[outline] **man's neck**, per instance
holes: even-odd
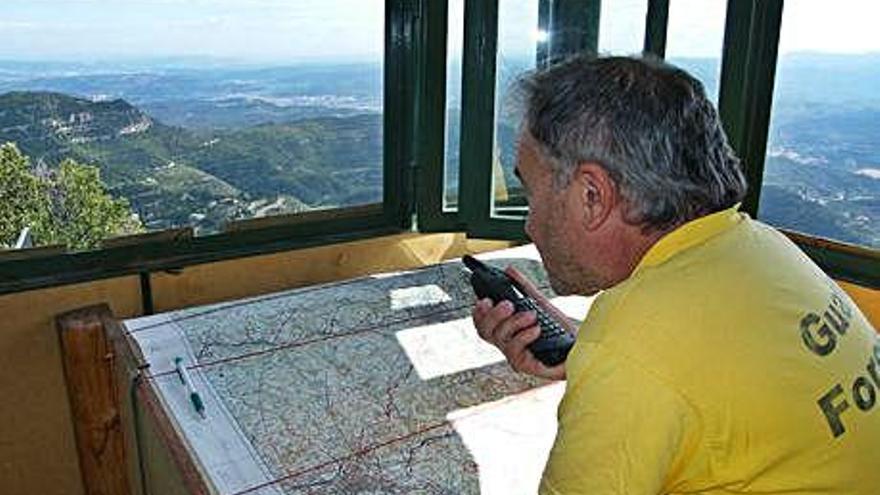
[[[673,229],[658,231],[644,232],[640,226],[623,223],[618,223],[611,235],[604,237],[606,245],[599,248],[607,255],[607,265],[606,282],[609,288],[617,285],[630,277],[646,253],[665,235]]]

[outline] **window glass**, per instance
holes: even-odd
[[[464,38],[464,0],[448,0],[447,61],[446,100],[445,165],[445,190],[443,207],[444,211],[457,211],[458,199],[458,183],[459,169],[461,102],[463,42]]]
[[[600,13],[599,50],[600,54],[611,55],[637,55],[641,53],[644,47],[645,27],[648,0],[615,0],[614,2],[602,2]]]
[[[717,105],[718,99],[720,70],[725,24],[727,0],[670,0],[667,33],[666,60],[686,70],[702,82],[710,99]]]
[[[28,172],[42,182],[62,182],[61,163],[67,158],[96,167],[104,189],[138,229],[149,231],[191,225],[200,234],[220,231],[228,220],[382,202],[382,148],[384,0],[222,0],[198,2],[116,0],[77,2],[74,9],[67,0],[4,0],[0,31],[0,143],[13,142],[30,159]],[[79,218],[78,202],[57,200],[47,214]],[[51,238],[49,226],[34,235],[38,244]],[[111,236],[126,231],[108,227],[102,235]],[[80,168],[84,181],[94,169]],[[21,226],[42,221],[35,217],[21,222]],[[59,193],[55,184],[55,200],[74,186]]]
[[[851,0],[835,2],[833,6],[818,0],[801,0],[785,4],[780,35],[780,47],[759,212],[759,218],[782,227],[809,234],[878,249],[880,245],[880,139],[880,93],[876,90],[880,82],[880,39],[877,35],[875,21],[880,15],[880,4]]]
[[[542,43],[546,41],[547,35],[538,30],[539,1],[500,0],[499,5],[499,35],[497,63],[495,155],[493,162],[493,216],[521,216],[525,211],[526,203],[524,193],[513,172],[515,166],[516,146],[519,118],[517,102],[511,92],[517,77],[526,71],[534,68],[537,52]],[[645,18],[647,7],[647,0],[627,0],[603,4],[600,19],[600,52],[614,54],[637,54],[641,52],[644,40]]]
[[[500,0],[496,78],[496,118],[494,152],[492,167],[493,173],[493,198],[492,214],[498,216],[522,216],[525,212],[526,200],[521,185],[514,174],[517,136],[519,123],[518,105],[512,92],[517,78],[525,72],[535,67],[538,43],[546,42],[546,33],[538,31],[538,19],[539,9],[538,0]]]

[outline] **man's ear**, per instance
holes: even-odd
[[[599,164],[592,162],[584,162],[579,165],[573,183],[578,189],[577,193],[583,215],[582,224],[588,231],[594,231],[601,227],[609,217],[619,200],[616,185],[605,169]]]

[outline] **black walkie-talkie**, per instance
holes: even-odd
[[[500,270],[485,264],[469,255],[465,255],[462,262],[472,271],[470,281],[478,298],[490,298],[495,305],[504,300],[508,300],[513,304],[515,312],[530,311],[535,311],[541,332],[540,336],[527,347],[537,359],[547,366],[554,366],[564,361],[574,343],[574,336],[545,312],[533,298],[529,297],[523,287],[516,281]]]

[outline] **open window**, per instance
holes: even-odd
[[[880,11],[871,4],[850,1],[838,3],[832,10],[820,2],[786,2],[782,18],[769,133],[759,201],[758,218],[788,230],[880,251],[880,144],[876,141],[880,132],[880,97],[875,89],[880,82],[880,43],[870,19]]]
[[[850,124],[867,123],[845,137],[836,125],[817,136],[818,129],[809,130],[809,140],[827,147],[820,160],[834,150],[837,167],[824,173],[815,168],[794,167],[793,161],[810,159],[808,150],[790,150],[792,131],[828,115],[814,115],[807,121],[793,122],[796,113],[804,114],[803,92],[811,92],[817,101],[825,90],[834,102],[845,97],[826,71],[869,85],[872,78],[871,64],[863,64],[864,75],[853,66],[814,67],[807,72],[823,74],[818,81],[801,83],[793,95],[780,95],[792,86],[787,77],[793,77],[805,60],[783,59],[780,75],[779,103],[773,104],[780,30],[782,25],[784,51],[786,30],[805,29],[794,25],[803,10],[820,9],[820,5],[789,5],[792,27],[782,23],[782,0],[692,2],[688,0],[657,0],[607,3],[554,1],[522,2],[512,5],[504,1],[464,2],[463,70],[461,88],[449,93],[462,102],[459,128],[447,120],[445,164],[459,166],[457,191],[448,172],[441,187],[436,181],[428,187],[446,191],[442,222],[433,225],[441,230],[457,227],[478,238],[524,239],[523,218],[528,209],[511,176],[516,119],[506,111],[504,90],[508,89],[510,68],[528,69],[534,55],[535,65],[559,55],[598,48],[605,53],[631,53],[634,43],[619,33],[643,29],[643,51],[666,58],[694,73],[702,82],[717,105],[732,145],[742,159],[750,189],[742,209],[783,229],[832,276],[874,287],[880,286],[880,256],[877,249],[878,160],[869,140],[858,136],[870,134],[874,95],[870,91],[860,97],[849,97],[848,104],[860,107],[847,117]],[[860,4],[836,12],[848,16],[866,6]],[[450,160],[456,136],[460,139],[459,155]],[[519,66],[510,54],[511,45],[520,49]],[[815,33],[828,27],[823,24],[803,31]],[[820,46],[834,46],[836,40],[827,39]],[[832,176],[837,178],[837,186],[826,183]],[[516,45],[532,37],[529,46]],[[776,112],[770,128],[771,107]]]
[[[132,12],[125,6],[84,6],[60,25],[95,25],[112,50],[149,49],[158,54],[185,55],[218,39],[244,59],[172,57],[113,66],[89,61],[87,43],[67,30],[49,31],[39,44],[26,31],[50,13],[49,3],[14,2],[0,40],[9,48],[64,46],[82,53],[76,66],[0,62],[0,93],[13,103],[3,104],[3,123],[13,116],[14,90],[71,92],[80,100],[37,104],[26,108],[66,109],[37,120],[45,135],[34,139],[18,123],[3,124],[0,141],[14,141],[33,160],[32,169],[50,173],[66,155],[99,167],[113,194],[126,197],[137,209],[144,232],[134,236],[103,240],[99,248],[69,252],[58,246],[0,251],[0,293],[103,277],[171,269],[193,264],[418,229],[422,232],[465,232],[472,237],[525,240],[523,228],[528,206],[513,171],[519,118],[508,91],[521,72],[583,50],[615,54],[652,53],[693,71],[716,100],[731,143],[743,162],[750,188],[742,209],[786,230],[832,276],[880,288],[878,244],[878,153],[871,141],[876,98],[871,91],[848,95],[857,89],[833,80],[848,74],[866,88],[876,79],[876,60],[857,67],[818,57],[790,57],[787,40],[808,31],[822,47],[835,45],[836,37],[817,38],[830,25],[844,25],[835,15],[873,18],[865,4],[824,12],[820,27],[803,19],[816,6],[788,1],[783,23],[783,0],[445,0],[336,0],[318,3],[271,0],[254,9],[234,9],[235,2],[190,5],[162,2]],[[117,116],[113,128],[97,124],[94,112],[76,110],[100,107]],[[869,24],[858,28],[866,50],[876,50]],[[838,103],[829,111],[811,105],[818,99]],[[783,60],[776,70],[781,27]],[[821,77],[799,82],[804,72]],[[304,61],[292,53],[319,55]],[[136,36],[112,38],[124,31]]]
[[[73,232],[69,238],[95,237],[80,245],[46,247],[40,218],[27,220],[37,248],[0,251],[0,291],[179,267],[194,263],[408,230],[413,210],[408,170],[412,161],[415,93],[413,71],[420,3],[401,0],[335,0],[319,2],[272,1],[255,9],[243,2],[129,4],[83,4],[57,22],[56,5],[16,2],[7,13],[12,21],[0,37],[6,47],[17,47],[27,62],[3,62],[0,91],[5,124],[0,132],[0,143],[15,142],[21,154],[30,158],[26,171],[43,183],[67,170],[61,166],[69,158],[87,167],[83,173],[99,173],[106,194],[124,202],[136,229]],[[69,223],[92,211],[72,200],[72,191],[56,186],[46,194],[53,202],[47,215],[58,214]],[[98,180],[90,175],[67,180]]]
[[[868,245],[854,245],[823,238],[818,229],[795,227],[801,230],[814,230],[805,234],[791,231],[793,223],[773,219],[769,212],[779,207],[779,191],[775,189],[776,176],[786,166],[775,161],[787,153],[779,153],[776,147],[781,136],[772,136],[770,132],[771,111],[775,92],[780,101],[803,98],[798,92],[817,87],[815,78],[835,77],[816,67],[808,82],[795,93],[786,95],[788,88],[781,86],[776,90],[777,61],[780,47],[780,32],[783,25],[783,0],[768,1],[729,2],[726,17],[725,39],[720,88],[720,112],[732,145],[742,160],[749,186],[749,190],[743,204],[744,210],[783,229],[802,249],[828,273],[835,278],[875,288],[880,287],[880,251]],[[840,144],[851,139],[858,139],[857,134],[845,136],[836,129],[836,136],[826,135],[822,139],[837,139]],[[796,15],[805,7],[795,2],[787,2],[784,6]],[[848,15],[856,15],[863,4],[845,11]],[[797,188],[798,181],[792,176],[786,186]],[[830,13],[827,9],[823,9],[823,23]],[[794,152],[810,154],[811,150],[802,149]],[[787,61],[783,58],[782,71],[786,71]],[[776,118],[786,118],[784,109]],[[802,168],[797,173],[808,173],[810,169]],[[770,169],[765,173],[769,155]],[[764,196],[764,191],[770,191],[769,198]]]
[[[501,0],[484,2],[470,1],[465,2],[463,67],[459,186],[459,218],[470,236],[507,239],[524,239],[523,229],[527,206],[524,193],[514,173],[519,114],[511,94],[516,78],[524,71],[536,68],[553,59],[581,50],[597,50],[600,2],[546,1],[519,2]]]

